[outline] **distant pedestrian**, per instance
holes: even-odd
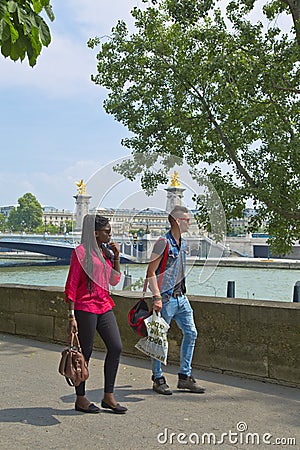
[[[81,243],[72,253],[68,275],[65,288],[66,301],[69,307],[68,314],[69,319],[68,336],[77,331],[83,354],[88,363],[92,353],[95,333],[97,331],[104,342],[107,349],[104,366],[104,397],[100,406],[121,415],[126,412],[127,408],[117,403],[114,397],[114,386],[117,373],[122,346],[119,330],[113,311],[114,303],[109,294],[109,284],[115,285],[121,280],[119,246],[116,242],[110,242],[111,232],[111,227],[107,218],[99,215],[89,215],[84,216]],[[90,413],[97,413],[101,411],[99,407],[89,401],[85,394],[85,381],[76,388],[76,395],[75,410]]]
[[[160,313],[169,325],[173,318],[181,330],[183,335],[180,354],[180,367],[178,375],[177,389],[186,389],[195,393],[205,393],[205,388],[199,385],[192,375],[192,360],[197,334],[193,316],[193,311],[186,295],[185,275],[186,263],[187,244],[186,240],[182,237],[182,233],[188,231],[190,219],[188,208],[177,205],[169,214],[168,219],[171,227],[164,237],[157,240],[154,246],[147,272],[147,277],[153,296],[153,309]],[[169,387],[163,374],[160,360],[152,359],[152,372],[153,390],[160,394],[171,395],[172,391]]]

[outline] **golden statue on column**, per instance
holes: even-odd
[[[171,182],[170,186],[173,187],[180,187],[181,185],[179,181],[178,172],[175,170],[173,175],[171,175]]]
[[[76,211],[75,215],[76,219],[75,231],[78,232],[82,230],[82,225],[84,216],[89,213],[89,203],[92,195],[88,195],[86,189],[86,185],[83,180],[82,178],[81,180],[75,183],[77,187],[77,193],[74,197],[76,201]]]
[[[82,179],[78,182],[76,182],[77,190],[78,195],[85,195],[87,194],[86,189],[86,185],[83,181],[83,179]]]

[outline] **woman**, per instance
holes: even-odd
[[[113,311],[114,303],[109,294],[109,284],[116,285],[120,280],[120,266],[119,245],[113,241],[109,243],[111,235],[111,227],[107,218],[99,215],[89,215],[84,216],[81,243],[72,253],[68,275],[65,288],[66,301],[69,307],[68,314],[69,319],[68,336],[77,331],[82,350],[87,362],[89,361],[92,351],[95,333],[97,331],[103,340],[107,349],[104,366],[104,397],[101,406],[118,414],[124,414],[128,409],[118,404],[114,397],[114,387],[122,346],[119,330]],[[85,395],[85,381],[76,388],[76,395],[75,410],[87,413],[99,413],[101,409],[89,401]]]

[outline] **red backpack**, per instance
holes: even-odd
[[[129,310],[128,315],[128,322],[132,330],[138,334],[143,337],[147,337],[147,328],[143,320],[152,315],[152,310],[153,309],[149,310],[148,305],[144,298],[147,288],[148,280],[146,279],[144,283],[143,291],[143,295],[141,299]],[[162,281],[163,276],[167,261],[169,245],[167,241],[162,261],[158,278],[158,287],[160,288]]]

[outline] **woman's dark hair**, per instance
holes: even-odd
[[[87,282],[90,293],[92,289],[93,273],[94,266],[92,256],[94,252],[103,264],[104,270],[106,272],[106,263],[102,253],[103,252],[107,258],[111,259],[112,256],[109,250],[105,246],[99,247],[95,235],[95,231],[100,231],[109,224],[109,220],[106,217],[99,215],[88,214],[84,216],[82,229],[81,242],[85,249],[84,269],[86,273],[87,277]]]

